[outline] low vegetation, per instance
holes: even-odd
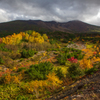
[[[41,35],[40,33],[33,31],[29,31],[25,32],[20,32],[19,34],[15,34],[0,38],[0,99],[3,100],[25,100],[42,99],[49,98],[49,96],[53,94],[59,90],[63,90],[63,86],[68,85],[85,76],[86,75],[92,74],[97,71],[100,67],[100,36],[91,37],[89,36],[84,36],[76,37],[72,35],[67,35],[63,38],[64,37],[57,37],[57,35],[52,38],[52,33],[50,37],[45,34]]]

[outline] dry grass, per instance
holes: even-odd
[[[32,49],[38,51],[43,51],[51,48],[55,48],[57,46],[55,45],[51,45],[50,43],[46,42],[42,43],[25,43],[21,44],[21,47],[29,50],[30,49]]]

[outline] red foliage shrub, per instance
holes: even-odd
[[[73,57],[72,57],[68,59],[67,60],[73,63],[77,63],[78,60]]]

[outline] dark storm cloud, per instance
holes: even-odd
[[[21,19],[39,19],[47,21],[54,20],[62,22],[63,21],[76,20],[80,20],[91,23],[91,24],[95,24],[100,25],[99,23],[100,15],[100,0],[0,0],[0,22],[12,20]]]

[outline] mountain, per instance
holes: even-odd
[[[93,32],[100,32],[100,27],[98,26],[88,24],[81,21],[75,20],[67,22],[61,22],[49,21],[33,20],[17,20],[8,22],[2,23],[0,23],[0,36],[6,35],[7,34],[11,34],[15,32],[16,33],[22,31],[30,30],[34,30],[40,32],[44,32],[42,33],[46,32],[50,32],[59,31],[70,33],[83,33],[90,32],[88,33]]]
[[[63,25],[63,26],[71,30],[72,32],[79,33],[93,32],[100,32],[100,26],[91,25],[87,23],[81,21],[75,20],[71,21],[61,24]]]

